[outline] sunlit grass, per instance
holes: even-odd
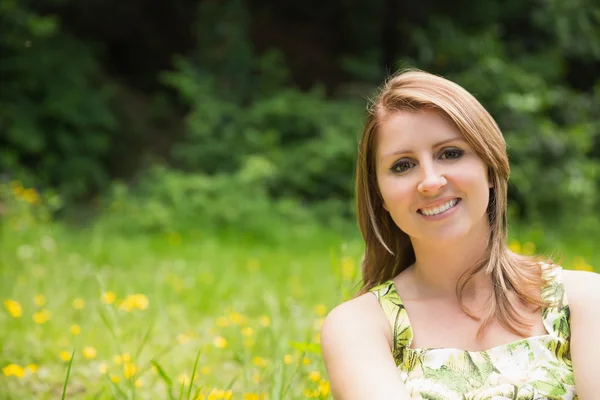
[[[319,331],[324,317],[331,308],[353,294],[359,274],[360,242],[324,234],[276,245],[254,243],[251,238],[220,238],[207,233],[192,236],[174,232],[126,236],[96,228],[67,228],[39,217],[43,196],[14,184],[10,188],[11,213],[2,220],[0,244],[0,298],[2,302],[0,313],[0,398],[56,399],[63,395],[69,399],[269,399],[332,398],[319,352]],[[535,233],[522,232],[509,244],[513,250],[525,254],[537,252]],[[565,258],[567,267],[590,270],[593,262],[575,254]]]

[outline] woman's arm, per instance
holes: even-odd
[[[326,318],[321,331],[321,341],[322,351],[332,390],[333,397],[337,400],[369,400],[373,399],[384,400],[410,400],[394,361],[391,350],[391,328],[373,293],[367,293],[335,308]]]
[[[571,353],[577,393],[580,400],[590,400],[598,398],[600,391],[600,339],[598,335],[600,331],[600,274],[580,271],[565,271],[564,281],[571,312]]]

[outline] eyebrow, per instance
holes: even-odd
[[[440,141],[436,143],[432,146],[432,148],[436,148],[450,142],[457,141],[459,141],[466,142],[465,138],[464,138],[460,136],[456,136],[458,137],[454,137]],[[411,153],[411,149],[401,149],[403,150],[399,150],[392,152],[388,153],[379,158],[382,160],[389,156],[402,154],[407,153]]]

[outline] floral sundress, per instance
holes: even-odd
[[[370,290],[376,295],[382,308],[390,323],[394,339],[393,356],[405,385],[412,399],[435,400],[572,400],[577,398],[570,353],[570,311],[562,280],[562,268],[544,266],[543,270],[548,278],[548,284],[542,288],[542,298],[549,301],[551,306],[542,309],[543,322],[548,334],[523,339],[482,351],[470,351],[446,348],[428,349],[411,349],[412,331],[407,312],[392,280],[377,286]]]

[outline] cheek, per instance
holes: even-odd
[[[401,180],[396,177],[384,177],[378,181],[381,195],[384,203],[384,208],[389,212],[393,212],[401,205],[410,200],[410,183],[405,179]]]

